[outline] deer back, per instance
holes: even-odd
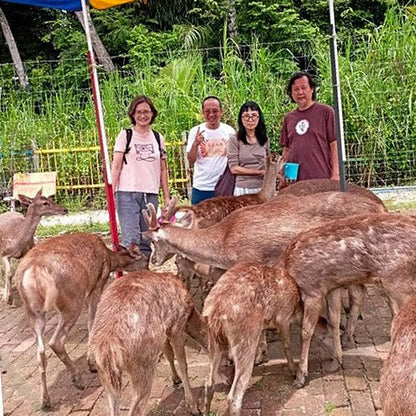
[[[334,191],[332,192],[340,191],[340,186],[339,181],[328,179],[311,179],[297,182],[279,190],[277,197],[283,195],[289,195],[302,196],[317,193]],[[361,195],[361,196],[370,198],[376,202],[383,203],[374,193],[367,189],[352,183],[347,183],[347,192]]]
[[[110,273],[120,266],[129,267],[133,265],[138,268],[147,266],[146,259],[141,255],[135,256],[131,253],[115,253],[108,249],[100,237],[96,235],[85,233],[77,233],[64,235],[48,239],[39,243],[20,262],[16,271],[16,280],[19,292],[23,300],[37,299],[45,310],[50,309],[56,302],[63,304],[70,302],[71,298],[82,296],[86,297],[98,286],[103,287]],[[43,300],[49,301],[44,304]]]
[[[279,260],[281,267],[295,279],[303,294],[312,296],[323,295],[334,289],[352,284],[380,282],[387,294],[394,299],[398,305],[403,304],[410,294],[416,292],[416,279],[414,278],[416,263],[415,246],[416,248],[416,218],[404,215],[386,214],[354,216],[329,223],[302,233],[295,237],[289,244]]]

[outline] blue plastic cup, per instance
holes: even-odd
[[[286,164],[285,162],[284,173],[285,179],[289,181],[295,181],[297,180],[299,164],[297,163],[291,163],[287,162]]]

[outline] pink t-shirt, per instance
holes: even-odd
[[[289,155],[288,162],[295,162],[299,164],[298,180],[325,178],[331,178],[332,167],[331,162],[330,143],[336,140],[334,112],[333,108],[327,105],[315,102],[311,107],[303,111],[296,109],[287,114],[284,120],[280,140],[282,146],[289,148]]]
[[[153,132],[144,136],[139,134],[133,129],[132,138],[130,144],[130,150],[126,155],[127,164],[123,163],[120,175],[119,182],[118,191],[151,193],[155,194],[159,194],[160,184],[161,159],[159,147]],[[124,128],[119,134],[115,143],[114,152],[119,152],[124,153],[126,148],[126,131]],[[164,139],[160,134],[160,139],[162,151],[162,159],[166,159],[166,153]]]

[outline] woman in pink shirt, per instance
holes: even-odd
[[[118,217],[121,229],[123,245],[127,247],[135,243],[148,258],[151,254],[150,241],[142,239],[142,232],[147,231],[147,226],[142,215],[142,210],[146,208],[148,203],[152,203],[157,208],[159,191],[161,186],[165,203],[169,200],[169,196],[165,144],[163,136],[151,129],[151,125],[154,121],[158,113],[151,100],[143,94],[134,98],[129,107],[128,114],[132,124],[132,129],[124,129],[119,133],[115,144],[112,168],[113,189],[115,193]]]

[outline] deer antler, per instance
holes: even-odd
[[[145,221],[149,228],[149,230],[154,231],[158,229],[159,227],[157,219],[156,212],[154,205],[152,203],[148,203],[150,204],[147,204],[147,210],[143,209],[142,212]]]
[[[170,200],[168,205],[162,212],[162,222],[165,223],[169,223],[171,222],[171,218],[178,210],[177,205],[179,201],[178,197],[175,194]]]

